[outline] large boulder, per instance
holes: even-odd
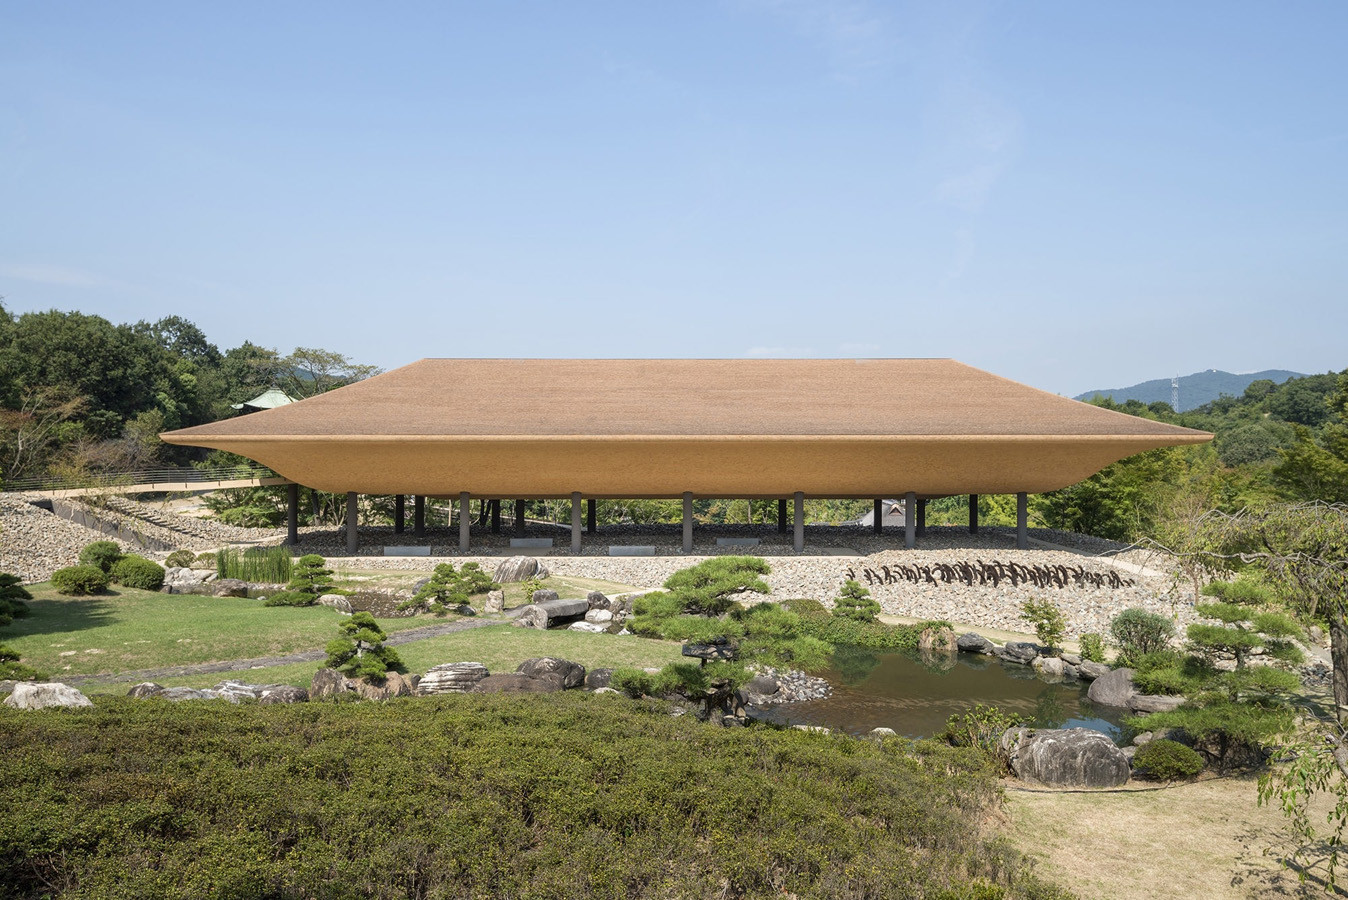
[[[976,633],[968,632],[958,636],[956,640],[957,648],[962,651],[975,653],[983,655],[992,655],[996,646],[988,639]]]
[[[584,620],[589,623],[606,625],[613,621],[613,614],[610,610],[603,608],[591,608],[585,615]]]
[[[557,590],[547,589],[534,590],[530,598],[531,603],[536,604],[542,604],[560,600]],[[589,608],[587,603],[586,609]]]
[[[592,591],[587,594],[587,602],[591,610],[609,610],[612,604],[610,600],[606,595],[599,591]]]
[[[1106,675],[1112,670],[1105,664],[1087,660],[1083,660],[1077,665],[1078,675],[1082,680],[1094,680]]]
[[[1129,709],[1131,700],[1137,692],[1132,680],[1133,670],[1129,668],[1119,668],[1094,679],[1089,687],[1087,695],[1089,700],[1098,704]]]
[[[995,655],[1003,660],[1029,666],[1039,655],[1038,645],[1032,643],[1024,642],[1009,641],[1000,648],[995,649]]]
[[[937,653],[954,653],[958,648],[957,638],[952,628],[947,627],[933,628],[929,627],[923,631],[919,637],[919,650]]]
[[[515,626],[542,629],[583,617],[589,610],[587,601],[583,599],[572,599],[566,600],[556,599],[555,592],[548,591],[554,598],[541,602],[535,602],[521,609],[515,620]]]
[[[1061,658],[1055,657],[1036,657],[1031,663],[1032,668],[1042,676],[1051,680],[1060,680],[1065,677],[1067,666]]]
[[[433,667],[419,681],[417,692],[421,695],[469,692],[479,682],[490,674],[486,666],[478,662],[444,663]]]
[[[566,689],[561,675],[551,674],[535,677],[517,673],[507,674],[489,675],[477,683],[471,691],[477,693],[544,693],[559,692]]]
[[[493,575],[493,581],[501,584],[526,581],[531,578],[543,579],[549,575],[548,571],[537,558],[523,556],[515,556],[502,561],[497,567]]]
[[[216,684],[213,689],[217,693],[233,695],[239,699],[250,699],[265,703],[284,703],[307,702],[309,698],[308,692],[301,688],[286,684],[253,684],[232,680],[226,680]]]
[[[240,698],[236,694],[206,689],[196,689],[188,687],[171,687],[162,689],[151,696],[155,698],[176,702],[202,700],[215,700],[222,699],[232,703],[238,703]]]
[[[165,569],[165,577],[160,591],[170,594],[187,594],[204,592],[204,586],[209,573],[195,570],[187,567],[170,567]]]
[[[604,625],[586,621],[577,621],[572,623],[568,626],[568,630],[597,634],[607,633],[610,627],[609,625]]]
[[[211,594],[215,597],[231,597],[246,598],[248,594],[248,583],[238,579],[222,578],[211,583]]]
[[[352,606],[349,600],[344,596],[336,594],[325,594],[318,597],[316,603],[333,609],[341,613],[348,614],[352,614],[353,610]]]
[[[602,689],[609,688],[614,670],[611,668],[597,668],[588,671],[586,675],[584,685],[587,690],[592,690],[596,691]]]
[[[134,685],[128,692],[128,697],[135,699],[144,699],[156,696],[164,690],[162,686],[153,682],[144,682]]]
[[[61,683],[17,682],[9,696],[5,698],[4,705],[10,708],[32,710],[51,708],[71,708],[92,707],[92,702],[77,689]]]
[[[1185,701],[1184,696],[1153,695],[1137,693],[1132,696],[1129,701],[1129,708],[1136,712],[1147,713],[1169,711],[1175,709]]]
[[[1039,730],[1021,727],[1009,729],[1002,736],[1000,746],[1016,776],[1024,780],[1050,786],[1101,788],[1115,787],[1127,782],[1131,771],[1128,758],[1105,734],[1086,728]]]
[[[331,699],[343,694],[355,692],[354,683],[342,673],[335,669],[326,667],[318,670],[313,677],[309,691],[310,695],[314,700]]]
[[[484,603],[484,613],[489,614],[498,614],[504,611],[505,598],[503,590],[492,590],[487,593]]]
[[[527,659],[517,667],[517,673],[536,678],[554,674],[561,676],[565,689],[578,688],[585,684],[586,670],[583,665],[560,658],[548,657]]]
[[[358,679],[351,682],[357,695],[366,700],[385,700],[395,697],[410,696],[416,693],[417,683],[414,679],[396,672],[388,672],[382,680],[378,681],[363,679]]]

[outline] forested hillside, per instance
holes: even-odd
[[[1277,383],[1304,376],[1300,373],[1283,370],[1274,370],[1245,374],[1235,374],[1219,370],[1211,369],[1179,377],[1179,412],[1190,411],[1225,396],[1240,396],[1253,381],[1268,380]],[[1098,397],[1121,403],[1133,400],[1146,404],[1157,402],[1170,402],[1172,398],[1172,384],[1169,378],[1148,380],[1128,387],[1091,390],[1078,395],[1074,399],[1090,402]]]
[[[222,352],[195,324],[176,316],[130,325],[112,323],[98,316],[56,310],[12,316],[0,303],[0,478],[9,481],[42,476],[69,477],[187,462],[196,457],[192,448],[173,448],[158,441],[158,432],[213,421],[237,414],[231,407],[272,387],[280,387],[296,399],[374,374],[376,368],[357,364],[335,352],[301,347],[287,355],[249,342]]]

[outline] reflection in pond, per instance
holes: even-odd
[[[1032,669],[973,654],[910,654],[839,646],[831,668],[822,674],[832,685],[831,697],[773,708],[762,713],[764,718],[786,724],[821,725],[855,734],[864,734],[878,727],[888,727],[905,736],[926,737],[940,732],[949,717],[982,702],[1032,719],[1036,727],[1091,727],[1118,739],[1122,733],[1121,722],[1127,711],[1095,706],[1086,697],[1087,682],[1049,683],[1039,678]]]

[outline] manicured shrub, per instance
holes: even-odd
[[[151,591],[157,591],[162,587],[165,576],[165,569],[158,564],[142,556],[133,554],[125,556],[116,562],[109,573],[111,582],[122,586]]]
[[[164,565],[168,568],[184,568],[191,567],[198,557],[191,550],[176,550],[169,554]]]
[[[1103,638],[1098,633],[1088,632],[1082,634],[1079,641],[1080,653],[1083,660],[1099,663],[1105,663],[1105,654]]]
[[[308,607],[316,604],[319,595],[301,591],[292,591],[287,589],[274,592],[268,595],[263,604],[266,607],[280,607],[284,606],[297,607]]]
[[[115,542],[104,540],[99,540],[86,545],[79,554],[79,561],[81,565],[90,565],[95,566],[105,573],[109,572],[114,564],[124,556],[120,548]]]
[[[978,753],[929,741],[867,741],[767,728],[723,729],[668,715],[667,706],[569,692],[544,696],[460,695],[388,703],[166,704],[103,696],[78,715],[41,715],[0,708],[0,779],[9,801],[0,805],[1,895],[17,897],[362,897],[374,899],[491,897],[614,898],[734,897],[743,900],[838,897],[1042,900],[1058,896],[1029,875],[1029,865],[986,825],[999,803],[999,785]]]
[[[1022,604],[1020,617],[1034,627],[1038,642],[1047,648],[1057,648],[1061,642],[1066,630],[1066,621],[1064,615],[1052,601],[1029,598]]]
[[[6,646],[0,644],[0,680],[29,681],[40,680],[46,677],[28,666],[20,662],[20,656],[17,652]]]
[[[875,622],[881,610],[880,604],[870,596],[870,591],[855,580],[849,579],[844,582],[843,590],[834,602],[833,615],[865,623]]]
[[[679,571],[670,576],[663,585],[668,592],[679,599],[686,614],[719,615],[729,610],[739,597],[747,592],[765,594],[770,592],[770,587],[758,577],[771,571],[768,565],[762,558],[742,556],[722,556],[710,558],[696,565]]]
[[[23,601],[32,599],[32,595],[22,586],[18,577],[7,573],[0,573],[0,626],[10,625],[14,618],[26,617],[29,613],[29,609]]]
[[[437,565],[432,576],[413,598],[399,605],[399,610],[423,609],[440,616],[457,609],[471,614],[469,606],[472,595],[485,593],[500,587],[483,571],[478,563],[470,562],[464,564],[460,572],[451,564],[445,563]]]
[[[326,561],[322,556],[315,554],[305,554],[293,563],[291,578],[287,586],[288,591],[298,591],[318,596],[328,592],[334,587],[330,577],[334,572],[326,567]]]
[[[1133,767],[1150,777],[1160,780],[1169,781],[1192,778],[1202,771],[1205,764],[1202,756],[1192,749],[1175,741],[1166,739],[1156,739],[1140,746],[1133,759]]]
[[[79,565],[56,570],[52,575],[51,582],[54,588],[63,595],[76,596],[103,593],[108,585],[108,575],[96,565]]]
[[[1002,735],[1010,728],[1029,724],[1030,720],[1017,714],[1005,712],[995,705],[978,704],[964,712],[949,716],[944,730],[935,737],[957,747],[975,747],[987,753],[997,753]]]
[[[339,625],[340,636],[329,643],[326,648],[328,656],[325,666],[339,670],[351,677],[381,681],[388,671],[402,671],[402,663],[396,652],[382,643],[388,638],[369,612],[358,612]]]
[[[1128,662],[1146,654],[1162,650],[1168,646],[1175,632],[1174,623],[1164,616],[1138,608],[1130,608],[1122,611],[1111,620],[1110,627],[1111,637],[1120,650],[1123,662]]]

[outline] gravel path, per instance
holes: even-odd
[[[92,683],[105,684],[148,681],[167,678],[241,671],[323,660],[326,656],[326,651],[307,651],[286,655],[205,663],[101,675],[63,678],[61,682],[73,686]],[[485,619],[469,618],[410,629],[394,633],[384,643],[391,646],[405,644],[454,633],[502,624],[499,619]],[[523,607],[506,611],[506,617],[513,618],[518,616]]]

